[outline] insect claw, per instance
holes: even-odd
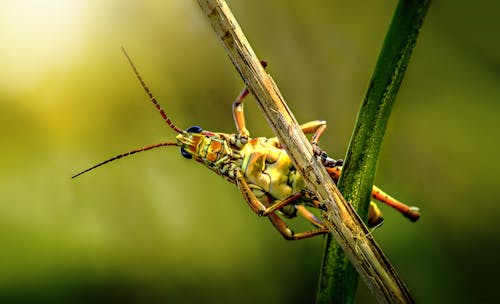
[[[343,165],[344,161],[345,160],[341,159],[336,160],[332,158],[328,157],[327,153],[320,149],[317,143],[313,142],[312,144],[313,150],[314,155],[320,158],[321,163],[326,167],[330,167],[331,168]]]
[[[326,153],[320,149],[318,143],[314,142],[312,143],[311,144],[313,149],[313,153],[315,156],[319,156],[323,157],[324,154],[326,157]]]
[[[337,160],[335,160],[331,158],[326,156],[327,157],[322,158],[321,160],[323,165],[326,167],[332,168],[337,166]]]

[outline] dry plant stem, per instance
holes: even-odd
[[[294,165],[301,173],[308,186],[326,206],[327,210],[324,215],[324,221],[369,288],[380,302],[392,303],[413,302],[409,292],[379,247],[375,242],[368,230],[353,208],[343,197],[320,162],[313,155],[312,148],[289,109],[285,103],[282,96],[272,78],[265,72],[238,24],[225,2],[221,0],[198,0],[202,9],[208,17],[211,24],[224,46],[231,60],[242,77],[247,86],[256,98],[260,107],[277,136],[289,154]]]

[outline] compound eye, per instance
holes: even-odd
[[[199,126],[193,126],[189,127],[186,131],[189,133],[200,133],[202,132],[202,128]]]
[[[181,155],[185,158],[187,159],[191,159],[192,157],[192,155],[183,148],[180,148]]]

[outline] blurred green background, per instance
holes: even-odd
[[[313,303],[323,248],[322,237],[296,242],[286,242],[265,219],[254,216],[235,187],[198,164],[181,158],[177,147],[152,151],[112,163],[72,181],[69,176],[113,155],[151,143],[172,140],[175,135],[165,124],[150,104],[120,50],[125,45],[152,90],[176,124],[183,128],[196,124],[213,131],[235,132],[230,106],[243,84],[195,1],[3,0],[0,4],[0,148],[2,152],[0,178],[0,302],[92,302]],[[422,219],[414,224],[382,205],[386,222],[374,235],[419,303],[500,302],[498,271],[500,201],[498,149],[500,70],[498,1],[435,1],[429,12],[394,109],[383,146],[376,183],[390,193],[422,209]],[[342,1],[232,1],[228,1],[257,54],[270,63],[269,70],[299,122],[325,118],[330,125],[320,144],[332,156],[343,157],[396,1],[375,1],[347,4]],[[273,136],[252,99],[246,108],[248,126],[253,136]],[[375,302],[362,283],[358,292],[358,303]]]

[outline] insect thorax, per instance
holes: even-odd
[[[264,193],[269,196],[268,200],[281,200],[289,196],[294,193],[304,190],[305,186],[302,178],[293,165],[288,155],[275,138],[268,139],[263,137],[250,139],[246,145],[242,147],[241,154],[243,158],[241,165],[241,169],[247,181],[252,187],[257,196],[263,196]]]
[[[240,142],[236,142],[236,135],[223,133],[210,133],[210,136],[203,137],[198,145],[197,145],[195,158],[197,161],[202,163],[217,174],[222,176],[232,183],[235,183],[236,172],[241,166],[242,159],[240,147],[243,145]]]

